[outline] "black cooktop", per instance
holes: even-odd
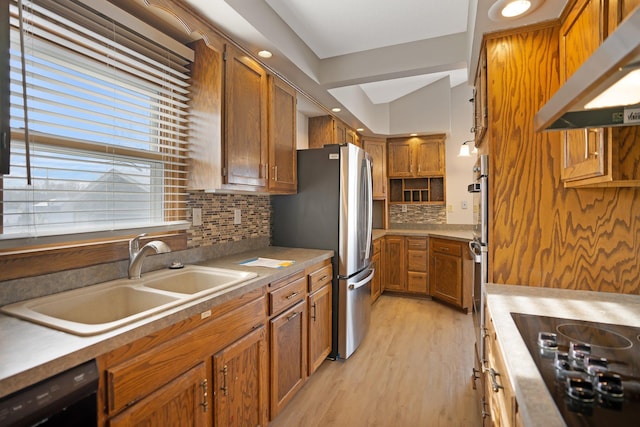
[[[627,326],[516,313],[512,313],[512,317],[567,426],[631,426],[640,425],[640,328]]]

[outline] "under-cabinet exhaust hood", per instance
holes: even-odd
[[[620,25],[591,56],[559,89],[553,96],[539,111],[534,118],[535,131],[636,125],[640,125],[640,6],[625,20]]]

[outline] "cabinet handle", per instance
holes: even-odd
[[[273,178],[277,183],[278,179],[278,171],[277,166],[278,165],[274,166],[274,178]]]
[[[492,368],[489,369],[489,374],[491,378],[492,386],[492,390],[498,394],[499,390],[504,388],[503,386],[497,383],[497,378],[501,375]]]
[[[316,308],[317,303],[314,302],[312,306],[313,313],[312,316],[313,321],[316,321],[316,312],[317,306]]]
[[[300,314],[300,312],[296,312],[292,314],[287,317],[286,320],[289,321],[294,318],[299,314]]]
[[[487,401],[483,398],[481,400],[481,408],[482,406],[481,415],[483,419],[484,419],[490,416],[490,412],[487,409],[488,405]]]
[[[227,378],[228,368],[225,364],[222,370],[223,376],[223,384],[221,388],[222,391],[224,396],[227,396],[228,394]]]
[[[319,279],[319,281],[323,281],[329,276],[325,275],[323,276]]]
[[[476,384],[476,380],[478,380],[482,371],[475,368],[472,368],[472,386],[473,390],[476,390],[477,389]]]
[[[207,401],[208,393],[208,383],[207,379],[205,379],[200,383],[202,390],[203,394],[202,395],[203,399],[201,403],[200,404],[203,408],[203,412],[207,412],[208,406],[208,399]]]
[[[286,296],[286,299],[289,300],[293,298],[300,293],[298,292],[292,292],[290,295]]]

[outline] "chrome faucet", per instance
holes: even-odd
[[[164,242],[157,240],[151,241],[147,243],[141,248],[139,248],[139,239],[147,234],[144,233],[137,236],[129,241],[129,262],[128,273],[129,279],[139,279],[141,274],[142,263],[144,259],[151,251],[155,251],[155,253],[166,253],[171,252],[170,247]]]

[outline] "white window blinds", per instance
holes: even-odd
[[[2,237],[61,235],[110,230],[125,230],[169,226],[185,218],[189,82],[188,66],[193,57],[192,51],[103,0],[22,0],[24,47],[20,46],[19,2],[12,0],[10,7],[10,90],[12,139],[10,153],[10,174],[2,177]],[[25,74],[28,122],[24,121],[21,55],[26,59]],[[25,126],[28,126],[32,185],[27,185]],[[135,24],[135,28],[128,28],[119,23]]]

